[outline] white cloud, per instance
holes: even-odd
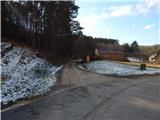
[[[131,24],[132,30],[135,30],[136,29],[136,25],[135,24]]]
[[[112,6],[108,8],[103,9],[103,12],[99,14],[98,15],[95,11],[94,14],[93,11],[97,8],[93,8],[91,9],[92,13],[91,13],[88,15],[84,17],[79,18],[80,23],[83,28],[84,26],[83,32],[92,31],[94,30],[92,29],[95,29],[99,22],[99,21],[106,20],[106,19],[116,17],[129,16],[146,15],[148,13],[153,9],[151,8],[159,7],[159,3],[158,0],[145,0],[144,2],[140,2],[135,4],[128,4],[124,5],[124,4],[120,6]],[[150,26],[144,27],[144,29],[149,29],[154,26],[152,25]],[[135,28],[135,24],[134,26],[132,25],[133,30]]]
[[[96,25],[99,19],[99,16],[95,14],[91,13],[93,14],[90,14],[87,16],[81,19],[80,20],[81,26],[88,30],[93,29]]]
[[[92,13],[82,18],[80,18],[80,20],[81,26],[88,30],[93,29],[97,24],[100,20],[105,20],[111,17],[116,17],[125,16],[133,14],[132,10],[132,6],[122,6],[118,7],[110,7],[108,12],[108,9],[107,11],[102,13],[98,15],[94,13]]]
[[[130,25],[134,28],[137,26],[134,24]]]
[[[106,34],[111,33],[111,29],[107,28],[109,29],[105,29],[104,32]]]
[[[92,12],[96,11],[96,8],[92,8],[91,11]]]
[[[110,16],[113,17],[117,17],[121,16],[132,15],[133,14],[132,10],[132,6],[130,5],[124,5],[126,6],[112,7],[109,8],[110,12]]]
[[[144,29],[148,30],[146,29],[150,29],[155,25],[153,24],[147,24],[149,25],[145,25],[144,28]]]
[[[146,0],[146,3],[148,7],[154,7],[159,6],[160,2],[159,4],[159,0]]]
[[[109,13],[105,12],[104,12],[99,15],[99,19],[104,20],[104,19],[108,19],[110,17]]]
[[[85,30],[83,31],[85,35],[90,35],[94,37],[100,37],[105,38],[106,36],[110,36],[112,32],[112,34],[113,34],[111,29],[109,28],[101,28],[95,27],[97,28],[92,29],[89,31]],[[96,30],[95,31],[95,29],[96,29]]]
[[[125,16],[136,15],[146,14],[151,11],[152,8],[158,8],[160,4],[158,0],[144,0],[146,1],[135,4],[131,4],[119,6],[117,7],[118,6],[113,6],[108,9],[110,13],[110,16],[115,17]]]
[[[134,13],[138,15],[139,14],[145,15],[146,14],[151,10],[147,8],[149,7],[145,6],[145,4],[138,4],[136,5],[135,5],[134,9]]]
[[[145,1],[141,3],[136,5],[135,8],[135,12],[137,12],[139,14],[146,14],[151,11],[152,8],[158,8],[159,6],[159,1],[157,0],[145,0]]]

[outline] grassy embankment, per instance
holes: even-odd
[[[135,62],[125,62],[117,61],[118,63],[130,65],[140,66],[141,63]],[[149,67],[156,68],[160,68],[160,64],[154,64],[146,63],[146,66]]]

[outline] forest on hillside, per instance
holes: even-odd
[[[150,48],[142,46],[139,48],[137,41],[133,41],[130,45],[127,43],[120,45],[118,39],[106,38],[94,38],[90,36],[83,35],[81,30],[86,28],[81,27],[79,22],[75,20],[78,14],[79,7],[76,5],[74,1],[17,1],[19,2],[13,1],[1,1],[1,34],[2,40],[11,40],[17,43],[21,43],[32,48],[37,51],[41,51],[41,53],[45,57],[52,61],[58,58],[66,59],[81,57],[88,55],[93,55],[95,48],[100,47],[108,47],[108,45],[118,51],[124,51],[126,56],[138,56],[142,57],[143,52],[143,57],[146,56],[160,48],[155,46],[152,51]]]
[[[74,20],[78,14],[78,8],[79,8],[75,3],[74,1],[21,1],[17,2],[9,1],[3,1],[2,3],[1,1],[1,5],[2,13],[1,11],[2,25],[2,38],[9,38],[13,40],[18,43],[23,43],[30,46],[34,49],[41,49],[45,52],[48,57],[53,58],[58,56],[62,56],[65,57],[68,55],[72,54],[72,45],[73,41],[78,35],[81,29],[81,28],[78,22]]]
[[[77,17],[79,8],[74,1],[21,1],[17,2],[11,1],[2,1],[1,4],[2,31],[1,32],[2,36],[2,40],[4,40],[3,38],[11,39],[17,43],[22,43],[31,47],[34,49],[42,50],[45,56],[46,57],[52,60],[58,57],[64,58],[74,56],[84,56],[87,54],[93,54],[93,52],[98,43],[107,44],[114,44],[119,45],[118,40],[113,39],[101,38],[94,38],[90,36],[85,36],[81,31],[82,27],[81,27],[79,22],[73,19]]]

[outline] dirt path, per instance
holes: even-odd
[[[127,120],[131,119],[133,120],[137,119],[150,120],[160,120],[160,83],[159,76],[153,76],[129,78],[123,77],[120,78],[116,77],[111,77],[95,74],[78,69],[75,66],[75,62],[71,62],[65,66],[61,75],[60,80],[57,85],[57,88],[64,88],[64,91],[59,92],[55,95],[46,96],[35,102],[30,104],[19,107],[3,112],[2,113],[2,120],[63,120],[112,120],[116,120],[120,119]]]
[[[70,62],[69,64],[65,65],[65,68],[64,68],[59,81],[59,85],[64,86],[69,86],[76,87],[85,86],[97,83],[99,83],[110,80],[115,80],[115,78],[111,77],[108,76],[108,77],[97,74],[95,74],[85,71],[82,70],[77,68],[75,64],[77,63],[74,62]]]

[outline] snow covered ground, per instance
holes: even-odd
[[[146,70],[140,70],[138,66],[134,66],[121,64],[115,62],[104,60],[100,60],[102,61],[95,61],[79,65],[78,67],[79,67],[83,69],[87,69],[87,70],[102,74],[113,74],[122,76],[133,75],[148,74],[153,74],[160,73],[160,69],[156,68],[146,68]]]
[[[34,52],[27,48],[13,47],[13,49],[7,53],[5,55],[1,60],[1,79],[2,77],[1,84],[1,102],[2,104],[6,104],[9,102],[13,102],[20,98],[28,98],[33,96],[40,95],[45,93],[51,89],[55,83],[57,78],[56,72],[62,68],[62,66],[58,67],[50,64],[45,60],[41,58],[38,58]]]

